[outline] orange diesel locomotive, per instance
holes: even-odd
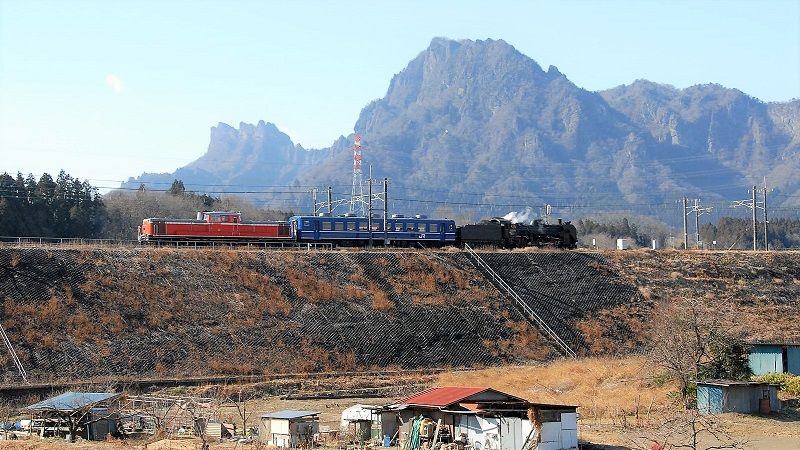
[[[249,241],[256,240],[275,241],[290,240],[291,236],[288,222],[282,221],[258,222],[242,222],[240,212],[202,211],[197,213],[196,220],[153,218],[144,219],[141,227],[139,227],[138,238],[140,242],[155,241],[172,241],[211,240],[228,241],[245,240]]]

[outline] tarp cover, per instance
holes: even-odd
[[[66,412],[81,409],[120,395],[117,393],[96,393],[74,392],[66,392],[62,394],[28,406],[24,409],[35,411],[62,411]]]
[[[304,417],[309,416],[315,416],[320,414],[320,412],[299,410],[285,410],[276,412],[263,414],[259,417],[265,418],[282,419],[292,419]]]

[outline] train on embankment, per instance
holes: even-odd
[[[333,245],[347,247],[365,246],[371,242],[400,247],[433,247],[470,245],[509,248],[532,246],[549,246],[571,249],[577,247],[577,229],[569,222],[563,222],[559,219],[557,224],[548,224],[538,219],[528,224],[512,222],[503,218],[493,218],[474,224],[459,226],[451,219],[436,219],[418,215],[410,217],[395,215],[388,217],[367,217],[348,215],[335,216],[325,214],[316,216],[306,215],[291,216],[287,221],[271,221],[253,222],[243,221],[240,212],[218,211],[199,211],[195,219],[146,218],[139,228],[138,239],[140,243],[209,242],[261,242],[270,243],[285,242]]]

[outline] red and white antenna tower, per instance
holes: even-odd
[[[364,198],[364,191],[362,175],[362,154],[361,135],[357,133],[354,138],[353,153],[353,174],[352,189],[349,212],[359,216],[366,216],[366,205],[367,203]]]

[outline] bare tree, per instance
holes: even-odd
[[[16,411],[16,409],[11,401],[7,400],[2,400],[4,401],[0,401],[0,415],[3,419],[3,430],[4,440],[8,440],[9,438],[8,430],[7,425],[10,421],[10,419]],[[15,437],[15,435],[11,435]]]
[[[656,449],[660,450],[681,449],[704,450],[739,449],[744,448],[748,441],[742,438],[736,437],[723,427],[716,417],[709,415],[701,415],[695,410],[685,410],[676,413],[662,421],[657,427],[646,430],[644,435],[629,439],[634,446],[646,450]]]
[[[730,333],[731,326],[724,321],[719,314],[714,314],[714,305],[706,305],[695,299],[685,299],[661,305],[652,322],[650,358],[654,364],[667,371],[672,378],[677,381],[684,408],[690,408],[693,398],[693,384],[702,377],[746,378],[749,374],[743,345],[739,345],[739,340]]]
[[[255,400],[258,396],[255,390],[240,386],[226,389],[225,402],[233,406],[236,410],[238,416],[242,423],[242,429],[246,436],[247,432],[247,424],[253,413],[253,410],[248,408],[248,402]]]

